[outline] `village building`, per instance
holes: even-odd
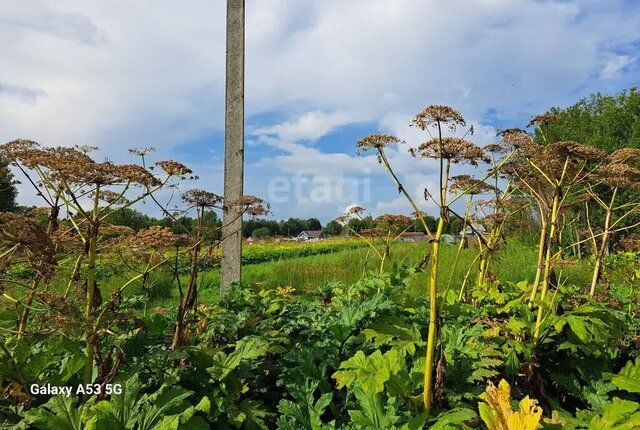
[[[325,238],[325,234],[320,230],[310,230],[306,231],[302,231],[296,238],[296,240],[301,242],[312,241],[324,240]]]

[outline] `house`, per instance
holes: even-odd
[[[485,226],[479,223],[473,223],[473,230],[470,226],[466,225],[464,230],[460,233],[460,238],[470,239],[474,239],[476,236],[476,232],[475,234],[474,230],[479,233],[483,236],[487,235],[489,232],[485,227]]]
[[[320,230],[311,230],[309,231],[302,231],[296,238],[296,240],[301,242],[304,241],[313,241],[324,240],[325,238],[325,234]]]
[[[428,236],[423,232],[405,232],[400,235],[400,240],[403,242],[413,242],[428,241]]]
[[[443,234],[441,237],[441,243],[448,245],[453,245],[459,242],[459,237],[456,235],[447,234]]]

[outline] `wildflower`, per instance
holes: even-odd
[[[99,192],[99,198],[105,202],[111,204],[124,204],[128,203],[128,199],[127,199],[120,193],[108,190],[104,190]]]
[[[441,158],[449,160],[454,163],[462,163],[466,162],[475,166],[478,161],[490,162],[490,160],[481,148],[474,144],[464,139],[451,137],[443,137],[441,140],[436,138],[430,140],[422,144],[417,149],[413,149],[409,152],[415,157],[428,158]]]
[[[205,207],[211,208],[216,207],[222,202],[223,198],[216,194],[200,189],[190,189],[182,195],[182,199],[184,202],[193,206],[200,207],[204,208]]]
[[[182,243],[182,238],[174,234],[168,227],[152,226],[146,229],[142,229],[133,235],[126,238],[122,243],[131,246],[154,249],[160,249],[172,246],[176,246],[179,242]]]
[[[156,148],[152,147],[147,147],[143,148],[130,148],[129,151],[132,154],[140,156],[143,156],[147,155],[156,151]]]
[[[18,245],[17,252],[25,255],[27,260],[32,267],[39,272],[40,276],[47,277],[53,273],[53,268],[56,264],[55,257],[55,248],[49,237],[41,227],[34,221],[22,215],[8,212],[0,212],[0,246],[3,248],[8,248]]]
[[[412,121],[412,125],[424,130],[430,125],[437,125],[438,123],[447,124],[452,132],[454,131],[457,125],[464,126],[466,125],[466,121],[460,113],[449,106],[441,105],[431,105],[426,108],[415,117]]]
[[[142,166],[131,164],[114,166],[114,172],[118,178],[137,184],[148,187],[159,186],[161,182],[152,174]]]
[[[463,192],[466,194],[471,195],[484,194],[491,191],[495,192],[497,190],[495,187],[488,184],[469,175],[459,175],[451,177],[450,191],[454,193]]]
[[[626,164],[618,163],[614,163],[599,167],[593,172],[593,178],[613,188],[640,188],[640,170]]]
[[[372,134],[363,138],[357,142],[356,146],[358,149],[358,154],[365,152],[372,149],[379,150],[394,144],[405,143],[401,139],[389,134]]]
[[[611,163],[618,164],[623,164],[621,163],[630,164],[634,164],[640,162],[640,148],[622,148],[615,151],[609,155],[609,159]]]
[[[163,169],[164,172],[171,176],[182,176],[187,175],[193,173],[192,170],[187,167],[181,163],[171,160],[161,161],[156,163],[156,165]]]
[[[375,225],[381,228],[385,229],[389,231],[400,230],[405,230],[413,224],[412,220],[408,217],[403,215],[384,214],[377,217],[374,221]]]
[[[545,125],[558,122],[562,119],[559,115],[555,114],[543,114],[541,115],[533,115],[528,125],[529,128],[534,125],[539,126]]]
[[[556,153],[564,158],[569,157],[587,160],[596,160],[603,159],[606,155],[605,153],[597,148],[587,145],[583,145],[573,141],[563,141],[561,142],[557,142],[549,145]]]

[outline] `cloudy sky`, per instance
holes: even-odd
[[[325,223],[356,202],[374,212],[410,213],[375,158],[355,156],[355,142],[367,133],[393,133],[407,140],[407,146],[419,144],[428,137],[407,126],[412,116],[429,104],[447,104],[459,109],[476,130],[473,140],[481,145],[493,141],[496,128],[526,125],[530,115],[554,106],[566,106],[594,91],[615,92],[638,84],[640,53],[640,2],[629,0],[246,0],[246,192],[269,198],[276,218],[317,216]],[[127,148],[155,146],[157,159],[172,158],[190,165],[202,179],[182,186],[222,191],[224,102],[225,4],[224,0],[108,0],[2,0],[0,10],[0,142],[25,137],[50,145],[93,145],[101,148],[94,158],[130,162]],[[389,154],[407,188],[417,195],[436,182],[434,164],[410,159],[404,147]],[[36,203],[32,194],[23,188],[20,203]]]

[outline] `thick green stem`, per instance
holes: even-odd
[[[538,340],[543,317],[544,305],[544,300],[548,291],[551,268],[551,261],[553,253],[553,250],[552,250],[556,232],[560,205],[560,190],[556,189],[554,196],[551,214],[549,235],[545,253],[543,278],[541,288],[540,300],[541,302],[538,308],[536,322],[532,341],[535,346]]]
[[[426,413],[429,414],[432,405],[433,389],[433,365],[434,361],[438,311],[437,300],[438,270],[439,260],[440,242],[444,228],[445,221],[443,217],[440,217],[436,234],[432,247],[430,280],[429,287],[430,310],[426,354],[424,384],[423,401]]]
[[[611,219],[617,191],[615,187],[610,204],[606,209],[606,214],[605,218],[604,231],[601,241],[600,247],[595,257],[595,261],[590,290],[590,295],[594,296],[598,282],[600,278],[602,267],[602,261],[606,252],[611,232],[610,229]]]

